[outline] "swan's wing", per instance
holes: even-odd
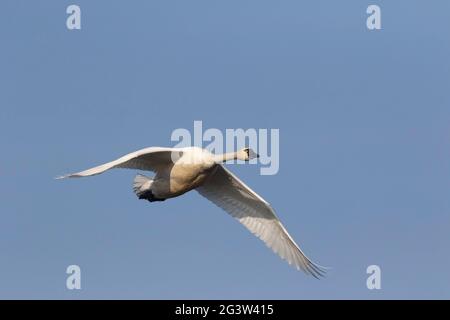
[[[125,155],[118,159],[80,172],[58,177],[58,179],[73,177],[82,177],[96,175],[113,168],[123,168],[153,171],[157,171],[160,167],[169,165],[169,164],[173,163],[173,159],[180,157],[182,153],[181,149],[172,148],[151,147],[143,149]],[[176,152],[176,154],[172,153]]]
[[[258,237],[270,248],[282,258],[286,260],[289,264],[293,264],[298,269],[302,269],[305,273],[310,274],[317,278],[324,275],[325,271],[324,268],[319,266],[306,257],[282,224],[271,207],[266,201],[253,191],[223,166],[219,165],[215,173],[200,187],[196,189],[200,194],[212,202],[226,211],[240,222],[250,231]]]

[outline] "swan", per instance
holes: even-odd
[[[229,160],[241,160],[248,161],[260,156],[248,147],[239,151],[222,154],[212,154],[208,150],[197,147],[176,148],[148,147],[128,154],[118,159],[80,172],[57,177],[57,179],[82,177],[97,175],[114,168],[125,168],[152,171],[157,174],[152,178],[138,174],[134,180],[133,189],[138,198],[147,200],[151,202],[160,201],[179,196],[194,189],[207,199],[230,214],[260,239],[279,256],[297,269],[317,278],[325,275],[325,268],[314,263],[307,257],[289,234],[275,213],[270,204],[266,201],[221,164]]]

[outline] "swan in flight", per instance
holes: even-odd
[[[324,275],[326,269],[311,261],[302,251],[287,231],[268,202],[251,189],[221,164],[227,161],[237,159],[247,161],[259,156],[251,148],[245,148],[237,152],[215,155],[204,149],[196,147],[176,148],[148,147],[128,154],[118,159],[81,172],[66,175],[57,178],[68,178],[93,176],[114,168],[125,168],[152,171],[157,174],[152,178],[141,175],[135,176],[133,188],[139,199],[145,199],[151,202],[160,201],[179,196],[193,189],[234,217],[283,259],[298,269],[317,278]]]

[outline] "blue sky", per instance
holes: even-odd
[[[333,299],[450,298],[450,199],[450,81],[449,1],[399,1],[196,1],[14,1],[2,1],[0,17],[0,142],[3,151],[0,158],[0,298],[145,298],[196,298]],[[135,170],[116,170],[97,177],[57,182],[54,176],[87,168],[146,146],[171,146],[170,135],[175,128],[193,128],[193,120],[202,120],[205,128],[280,128],[280,171],[274,176],[261,176],[257,165],[229,165],[230,169],[272,204],[287,228],[308,255],[320,264],[333,267],[325,279],[318,281],[288,266],[228,215],[193,192],[160,204],[138,201],[130,188]],[[368,31],[366,27],[366,7],[377,3],[382,9],[382,31]],[[66,28],[66,6],[75,3],[82,8],[82,30],[70,31]],[[82,290],[66,290],[66,268],[73,263],[82,267]],[[366,289],[367,265],[380,265],[382,273],[382,290]]]

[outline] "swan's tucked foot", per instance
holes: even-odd
[[[156,198],[153,194],[151,190],[149,190],[144,192],[139,195],[138,196],[139,199],[144,199],[150,201],[148,202],[163,201],[167,200],[165,199]]]
[[[133,189],[139,199],[143,199],[147,200],[151,202],[158,201],[163,201],[166,199],[156,198],[154,195],[151,189],[151,188],[153,181],[152,179],[146,176],[137,174],[134,180]]]
[[[133,188],[135,194],[139,197],[144,193],[150,190],[153,180],[150,178],[146,176],[138,174],[134,179]]]

